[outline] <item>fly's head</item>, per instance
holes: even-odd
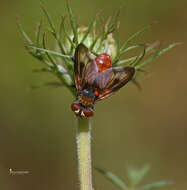
[[[81,118],[85,117],[88,117],[93,116],[94,112],[93,113],[93,108],[95,97],[95,95],[91,92],[87,90],[83,90],[79,92],[77,96],[77,100],[73,102],[73,103],[71,107],[73,112],[78,116],[83,117]]]

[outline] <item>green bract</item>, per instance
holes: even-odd
[[[118,21],[119,11],[117,11],[114,15],[109,17],[106,22],[104,26],[98,24],[97,18],[100,16],[96,15],[95,19],[91,22],[89,26],[85,27],[81,27],[77,26],[70,7],[67,2],[67,9],[69,21],[71,27],[70,31],[66,29],[66,17],[61,18],[60,28],[61,29],[57,30],[49,14],[42,4],[41,7],[45,15],[49,25],[51,34],[54,36],[55,42],[53,50],[46,47],[45,33],[41,34],[41,27],[42,23],[40,22],[37,27],[36,37],[35,41],[32,41],[25,32],[22,27],[18,20],[17,25],[24,42],[25,47],[29,54],[30,54],[41,62],[42,62],[45,67],[40,69],[43,73],[44,69],[46,71],[56,75],[59,80],[60,78],[61,84],[65,86],[75,95],[74,83],[73,74],[73,62],[72,57],[78,44],[83,43],[90,49],[90,53],[93,58],[102,53],[106,53],[110,55],[112,60],[112,66],[129,65],[133,67],[139,72],[145,73],[147,72],[143,67],[150,63],[156,58],[174,47],[180,43],[174,43],[165,48],[161,49],[159,42],[158,42],[130,45],[135,38],[140,35],[151,27],[151,24],[138,31],[129,37],[125,42],[121,43],[115,40],[115,31],[119,29],[119,25]],[[138,56],[128,57],[128,52],[139,47],[143,50]],[[136,80],[137,73],[132,81],[132,82],[139,87],[139,86]],[[128,58],[122,59],[120,58],[124,54]],[[100,28],[102,32],[98,32],[97,28]]]
[[[167,187],[169,185],[173,184],[173,182],[166,180],[159,181],[149,184],[141,186],[139,184],[143,179],[150,169],[150,165],[146,165],[142,168],[138,169],[132,168],[128,168],[127,171],[127,175],[128,181],[127,183],[123,180],[111,172],[98,168],[96,168],[97,171],[104,175],[106,179],[107,179],[122,190],[148,190],[159,189],[163,187]]]

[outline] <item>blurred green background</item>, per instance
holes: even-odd
[[[159,39],[165,46],[176,41],[184,42],[184,45],[177,47],[156,60],[149,68],[152,72],[152,76],[139,79],[143,89],[140,93],[132,83],[128,85],[115,95],[95,105],[96,113],[93,119],[92,139],[93,157],[93,165],[108,169],[125,179],[125,170],[127,166],[141,167],[147,163],[151,164],[152,170],[142,183],[150,183],[157,180],[166,179],[173,180],[175,184],[164,189],[177,190],[187,188],[187,119],[186,101],[187,93],[186,83],[187,55],[186,49],[187,35],[187,2],[183,0],[178,1],[160,0],[155,1],[145,0],[110,0],[106,1],[96,0],[71,0],[71,6],[78,24],[87,25],[94,17],[97,12],[101,11],[103,15],[108,16],[118,9],[121,5],[125,5],[120,16],[121,25],[119,34],[121,41],[144,26],[156,20],[158,24],[154,25],[152,29],[144,34],[137,41],[143,41],[150,42]],[[39,190],[43,189],[48,190],[72,190],[77,189],[77,178],[74,117],[70,107],[72,96],[65,88],[43,88],[33,91],[29,89],[30,85],[56,79],[47,74],[36,74],[31,71],[42,66],[39,62],[27,54],[19,37],[16,25],[16,15],[18,15],[26,31],[33,37],[35,25],[43,15],[40,9],[38,0],[27,1],[23,0],[0,0],[0,53],[1,57],[0,78],[0,178],[0,188],[7,190]],[[66,0],[43,1],[43,2],[57,24],[60,16],[65,14],[66,8]],[[93,170],[94,185],[95,189],[104,189],[113,190],[118,189]],[[9,168],[19,171],[30,171],[28,175],[15,176],[9,175]]]

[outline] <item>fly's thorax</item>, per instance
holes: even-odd
[[[93,106],[95,98],[95,97],[94,93],[91,92],[87,90],[84,90],[80,91],[77,97],[78,102],[85,107],[88,107]]]

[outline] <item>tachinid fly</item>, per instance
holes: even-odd
[[[105,53],[98,55],[95,59],[91,59],[89,55],[89,51],[87,47],[83,44],[79,44],[75,50],[74,61],[74,77],[76,90],[77,94],[76,99],[72,104],[71,107],[74,112],[77,116],[84,117],[88,117],[93,116],[94,112],[94,103],[107,97],[108,97],[125,85],[129,81],[131,80],[136,70],[132,67],[127,66],[125,67],[112,67],[111,59],[109,55]]]

